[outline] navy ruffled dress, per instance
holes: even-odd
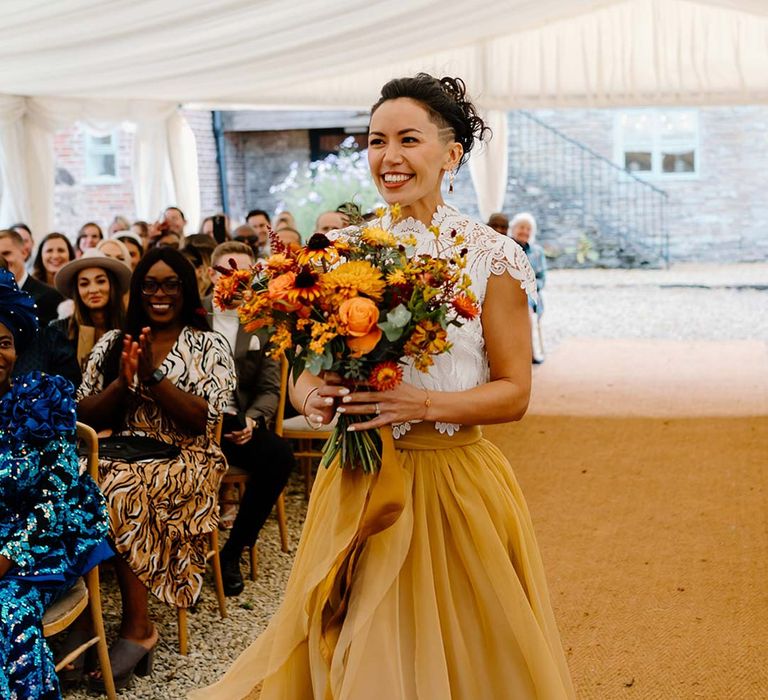
[[[61,698],[51,652],[42,634],[42,617],[46,608],[82,574],[113,554],[107,543],[108,518],[103,496],[88,474],[81,474],[77,451],[74,388],[64,377],[33,372],[16,379],[11,389],[0,398],[0,553],[15,564],[0,580],[0,697],[8,700]]]

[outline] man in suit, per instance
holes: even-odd
[[[5,259],[8,269],[15,277],[18,287],[32,296],[37,306],[37,313],[41,328],[47,326],[49,322],[57,317],[57,307],[64,299],[58,291],[28,274],[25,266],[24,253],[24,242],[22,238],[15,230],[0,230],[0,255]]]
[[[277,409],[280,393],[280,363],[266,356],[267,332],[246,333],[241,326],[236,312],[224,311],[214,307],[210,296],[203,300],[213,330],[221,333],[228,341],[234,357],[237,375],[237,386],[226,412],[233,418],[225,418],[222,448],[229,463],[248,471],[249,481],[229,537],[221,552],[225,595],[238,595],[244,588],[240,567],[240,558],[243,551],[253,546],[262,527],[284,487],[294,466],[294,458],[289,444],[270,429]],[[240,267],[248,267],[254,263],[253,250],[245,243],[229,241],[214,248],[209,275],[214,286],[220,274],[215,267],[229,267],[230,258]]]

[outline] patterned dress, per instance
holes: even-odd
[[[81,574],[112,554],[105,541],[108,531],[107,515],[103,497],[88,475],[80,475],[75,436],[75,406],[72,385],[62,377],[46,375],[36,372],[18,378],[10,391],[0,398],[0,553],[15,564],[0,580],[0,697],[4,700],[52,699],[61,697],[51,652],[42,634],[41,623],[46,608]]]
[[[106,497],[110,515],[110,534],[115,547],[138,577],[156,597],[172,606],[191,607],[201,590],[205,565],[206,537],[218,524],[218,492],[221,479],[227,467],[222,451],[213,438],[215,426],[235,387],[235,369],[226,340],[219,334],[185,327],[160,367],[177,388],[206,400],[208,407],[207,429],[201,434],[192,434],[172,421],[143,387],[134,381],[126,407],[123,435],[145,435],[177,446],[182,450],[177,458],[130,463],[117,460],[100,459],[100,485]],[[94,347],[84,373],[77,400],[101,392],[104,387],[103,365],[111,345],[120,339],[119,331],[110,331]]]

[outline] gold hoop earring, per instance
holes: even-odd
[[[455,169],[451,169],[449,172],[449,187],[448,192],[452,194],[454,191]]]

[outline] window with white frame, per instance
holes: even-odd
[[[624,169],[636,175],[655,178],[676,179],[695,177],[699,174],[699,142],[698,111],[694,109],[654,109],[623,110],[617,113],[615,128],[615,161]]]
[[[118,173],[118,135],[116,131],[105,135],[96,135],[86,132],[84,136],[85,150],[85,178],[87,182],[96,183],[114,182],[119,180]]]

